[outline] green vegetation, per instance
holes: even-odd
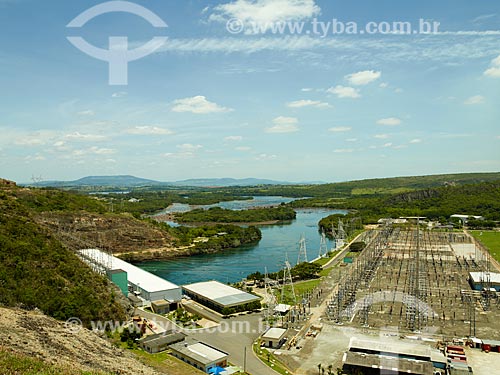
[[[37,375],[105,375],[108,373],[100,372],[90,372],[78,370],[74,366],[70,367],[63,367],[56,365],[48,364],[39,359],[16,353],[0,348],[0,370],[2,374]]]
[[[316,263],[303,262],[291,268],[291,275],[294,280],[302,280],[315,279],[319,277],[318,274],[322,269],[322,266]],[[254,280],[259,281],[264,280],[265,275],[258,271],[247,276],[247,280]],[[278,280],[282,280],[284,276],[284,270],[281,270],[275,273],[271,273],[267,276],[271,279]]]
[[[303,281],[294,283],[293,288],[297,301],[293,301],[292,291],[290,286],[286,286],[284,289],[283,299],[279,302],[282,303],[293,305],[299,301],[300,297],[312,291],[320,284],[321,280],[319,279],[315,279],[313,280]],[[277,296],[276,296],[279,300],[281,297],[281,291],[276,290]]]
[[[275,196],[323,198],[322,201],[323,204],[325,199],[331,199],[333,203],[337,198],[347,198],[353,195],[376,196],[384,195],[428,188],[435,188],[445,186],[461,185],[496,181],[500,180],[500,173],[475,173],[453,174],[423,176],[401,177],[373,179],[316,185],[286,185],[246,187],[234,188],[226,188],[227,191],[237,195],[270,195]],[[307,199],[293,202],[292,207],[314,207],[314,200]]]
[[[166,187],[165,190],[157,191],[146,191],[137,189],[125,194],[116,194],[100,195],[100,198],[107,201],[110,206],[112,203],[114,212],[126,212],[134,214],[136,216],[144,214],[149,214],[163,210],[173,203],[178,203],[194,205],[208,205],[226,201],[239,200],[249,200],[253,197],[234,195],[230,192],[221,192],[216,189],[206,189],[194,188],[186,190],[170,190]]]
[[[182,308],[178,308],[178,309],[170,314],[169,313],[169,318],[173,320],[178,324],[184,327],[196,327],[197,323],[196,322],[202,319],[200,315],[194,314],[189,313],[189,312]]]
[[[431,189],[419,190],[406,193],[376,197],[355,197],[336,202],[336,207],[353,211],[345,217],[349,219],[356,217],[361,217],[363,224],[376,223],[379,218],[386,217],[417,216],[425,216],[431,219],[437,219],[446,224],[452,214],[460,213],[483,216],[487,221],[500,221],[500,181],[457,186],[450,186]],[[327,230],[337,221],[336,215],[332,215],[320,221],[320,226]],[[327,201],[325,205],[332,206]]]
[[[495,259],[500,262],[500,232],[494,231],[470,231],[471,234],[487,248]]]
[[[255,343],[253,347],[254,352],[261,361],[272,369],[280,374],[285,375],[293,374],[285,365],[281,363],[275,355],[271,352],[264,348],[261,348],[259,344]]]
[[[176,214],[175,216],[177,221],[181,223],[210,223],[214,222],[219,223],[254,223],[259,222],[282,221],[291,220],[295,219],[296,215],[295,211],[291,208],[283,204],[277,207],[259,208],[237,211],[235,210],[223,209],[219,207],[213,207],[207,210],[202,209],[198,209],[183,213]]]
[[[111,289],[111,284],[105,277],[97,275],[72,252],[66,248],[33,220],[30,213],[31,203],[38,199],[30,200],[28,205],[24,199],[19,199],[18,189],[0,189],[0,304],[8,306],[19,306],[29,309],[38,308],[48,315],[63,320],[73,317],[77,317],[87,324],[92,320],[122,320],[125,316],[124,308],[118,303],[117,297],[119,293]],[[39,201],[44,199],[43,192]]]

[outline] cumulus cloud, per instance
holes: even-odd
[[[277,158],[277,155],[273,154],[269,155],[269,154],[262,153],[255,157],[255,160],[262,161],[264,161],[273,160]]]
[[[308,107],[323,108],[327,108],[331,107],[330,103],[313,100],[300,100],[296,101],[293,101],[286,104],[290,108],[299,108]]]
[[[199,145],[195,145],[190,143],[186,143],[184,144],[180,144],[175,147],[179,150],[176,152],[171,152],[165,153],[161,156],[168,158],[177,159],[186,159],[191,158],[195,156],[197,151],[203,148],[203,146],[198,144]]]
[[[378,125],[389,126],[397,126],[401,124],[402,123],[401,119],[393,117],[389,117],[391,118],[385,118],[381,119],[376,122]]]
[[[378,134],[374,135],[374,138],[379,139],[385,139],[389,138],[389,135],[387,134]]]
[[[84,110],[76,113],[78,114],[76,115],[81,116],[94,116],[95,114],[96,113],[92,110]]]
[[[492,60],[491,63],[491,67],[484,72],[484,75],[489,77],[496,78],[500,78],[500,54],[499,56]]]
[[[485,97],[480,95],[474,95],[476,96],[472,96],[466,99],[464,102],[465,105],[475,105],[483,103],[485,99]]]
[[[186,98],[174,100],[172,110],[174,112],[189,112],[197,114],[204,114],[226,112],[232,111],[232,109],[221,106],[213,102],[208,101],[205,96],[195,96]]]
[[[126,133],[136,135],[167,135],[174,134],[172,133],[174,132],[169,129],[164,128],[155,126],[136,126],[128,129],[127,128]]]
[[[223,139],[226,141],[238,142],[243,140],[243,137],[241,136],[228,136]]]
[[[339,126],[337,127],[333,127],[328,130],[331,132],[347,132],[353,129],[351,127],[343,126]]]
[[[422,140],[417,138],[410,140],[410,143],[413,144],[417,144],[422,142]]]
[[[75,133],[65,134],[64,138],[69,140],[73,140],[85,142],[96,142],[105,140],[106,138],[105,136],[96,134],[85,134],[78,132],[73,132]]]
[[[366,71],[362,71],[345,76],[345,77],[350,84],[353,85],[357,86],[366,85],[380,78],[381,76],[381,71],[367,70]]]
[[[298,119],[293,117],[288,117],[280,116],[273,119],[273,126],[265,129],[266,133],[288,133],[295,132],[299,130],[298,125]]]
[[[209,16],[209,20],[213,21],[224,22],[230,19],[234,18],[246,23],[251,23],[261,25],[281,21],[289,21],[300,20],[310,18],[319,14],[321,10],[316,4],[314,0],[237,0],[224,4],[217,5],[213,9],[213,13]]]
[[[327,92],[335,95],[339,98],[357,98],[361,97],[360,93],[358,89],[352,87],[348,87],[340,85],[335,86],[337,87],[332,87],[327,90]]]

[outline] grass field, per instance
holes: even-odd
[[[296,282],[293,286],[296,298],[298,299],[300,296],[309,291],[311,291],[319,285],[321,280],[319,279],[315,279],[306,281]],[[284,293],[284,301],[281,301],[281,295],[276,296],[280,303],[293,304],[291,288],[287,286]]]
[[[488,248],[491,254],[496,260],[500,262],[500,232],[492,231],[470,231],[471,234],[485,246]]]

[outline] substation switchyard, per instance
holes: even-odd
[[[331,323],[406,333],[415,332],[431,336],[435,335],[447,338],[471,336],[476,337],[500,336],[500,295],[498,285],[493,285],[498,275],[494,269],[489,253],[467,233],[423,230],[419,226],[409,227],[388,226],[382,229],[365,232],[364,239],[367,245],[352,264],[342,268],[338,284],[335,288],[326,310],[326,320]]]

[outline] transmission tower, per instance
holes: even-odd
[[[275,294],[274,295],[268,274],[267,266],[266,268],[265,266],[265,275],[264,279],[265,289],[265,300],[267,304],[267,309],[265,310],[266,318],[268,319],[274,315],[277,302]]]
[[[326,256],[328,252],[326,238],[325,232],[323,230],[321,236],[319,251],[319,255],[318,256],[319,258],[326,257]]]
[[[304,234],[303,234],[300,239],[299,242],[299,251],[298,256],[297,265],[303,262],[308,262],[307,254],[306,241]]]
[[[291,274],[291,266],[288,260],[288,255],[286,255],[285,266],[283,276],[283,283],[281,293],[281,301],[280,301],[283,305],[285,302],[285,290],[289,287],[291,294],[292,305],[296,305],[296,297],[293,284],[293,280]]]

